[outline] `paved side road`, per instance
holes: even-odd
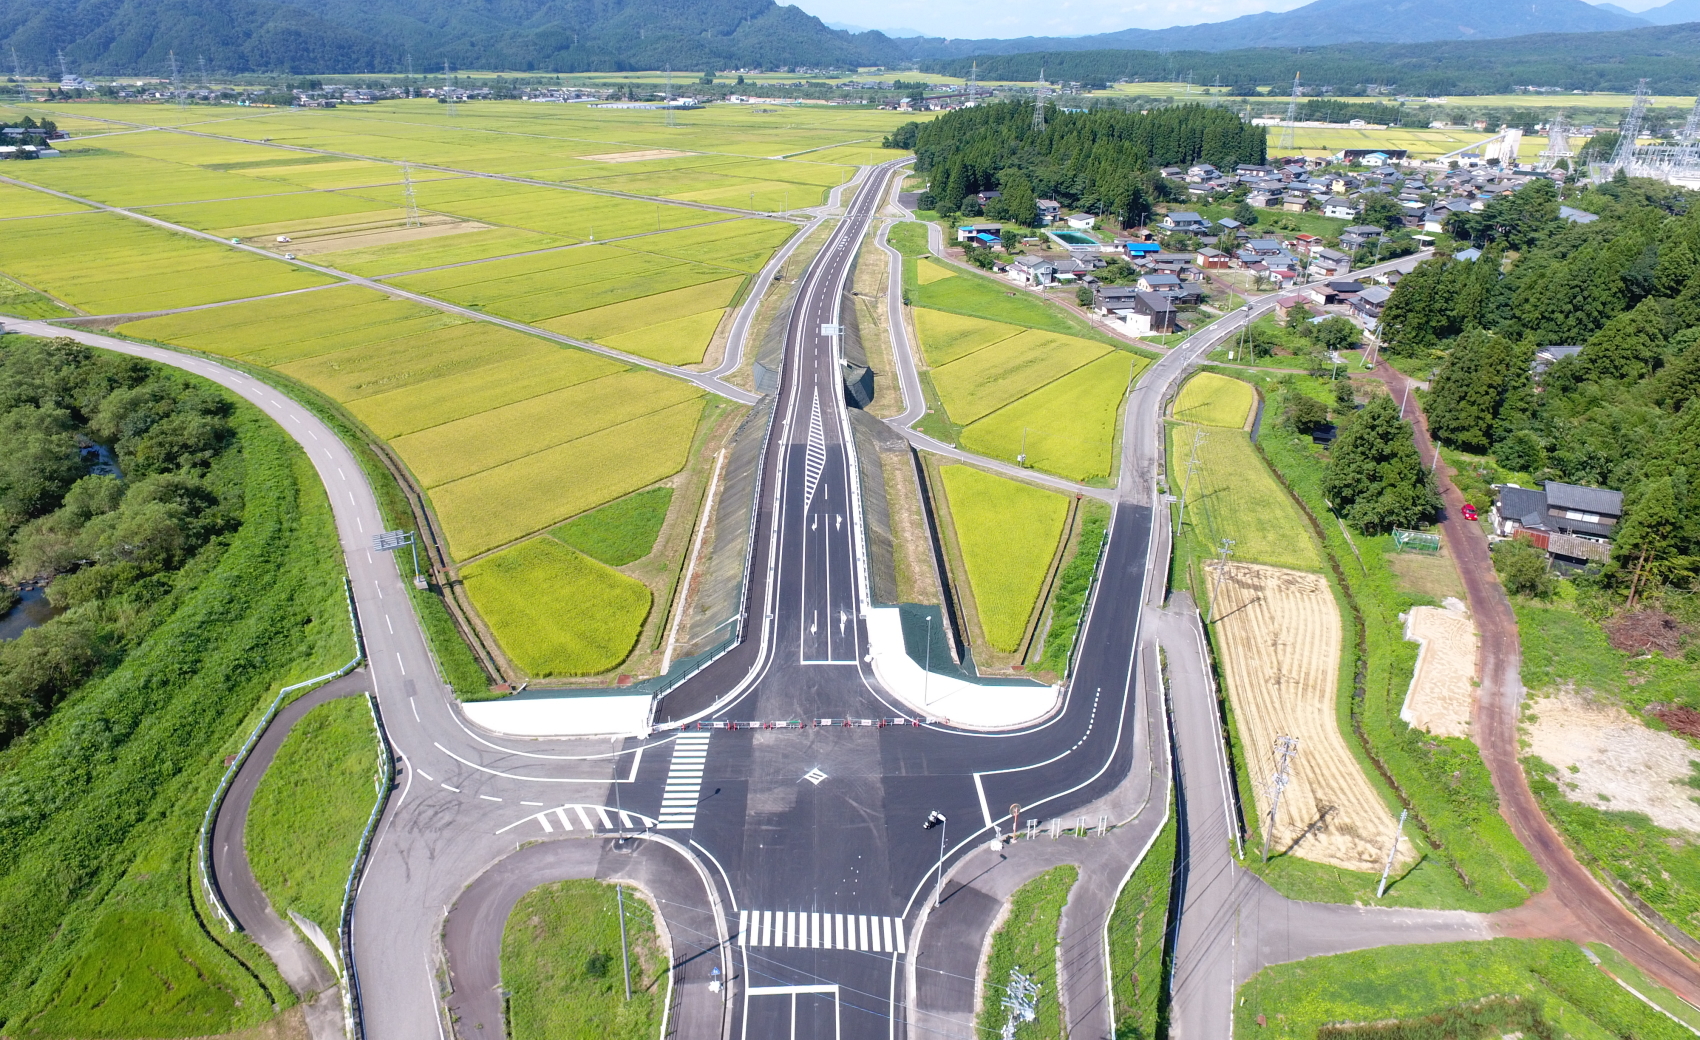
[[[339,698],[359,695],[368,684],[366,672],[362,669],[312,690],[280,709],[232,780],[214,820],[212,866],[218,888],[239,926],[267,952],[298,998],[305,1002],[306,1022],[314,1040],[334,1040],[343,1036],[343,1006],[338,977],[318,952],[310,947],[292,926],[282,920],[253,875],[245,850],[245,828],[254,793],[293,726],[312,708]],[[334,935],[335,922],[314,922]]]

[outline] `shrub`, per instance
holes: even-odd
[[[1546,553],[1527,541],[1508,540],[1496,543],[1491,549],[1494,566],[1507,590],[1515,594],[1543,599],[1550,598],[1554,589],[1554,580],[1549,568]]]

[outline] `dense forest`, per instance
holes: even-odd
[[[1368,84],[1410,95],[1510,93],[1515,85],[1535,84],[1568,90],[1634,92],[1637,79],[1646,77],[1654,94],[1693,94],[1700,91],[1700,23],[1609,32],[1555,33],[1508,38],[1397,44],[1351,43],[1294,49],[1273,47],[1217,52],[1197,50],[1052,50],[921,62],[926,71],[966,77],[975,62],[982,80],[1034,81],[1042,71],[1053,82],[1177,81],[1190,73],[1192,83],[1218,83],[1248,89],[1262,85],[1285,95],[1299,71],[1305,85],[1338,93],[1363,93]]]
[[[178,572],[213,540],[238,525],[242,508],[241,452],[234,449],[228,401],[166,370],[129,357],[98,353],[66,340],[9,345],[0,356],[0,529],[0,552],[12,582],[47,583],[47,595],[59,615],[0,647],[0,742],[8,741],[48,714],[62,697],[117,660],[156,624],[159,605],[169,603]],[[89,472],[102,456],[95,445],[108,445],[121,474]]]
[[[1262,163],[1266,154],[1266,133],[1225,110],[1198,105],[1174,106],[1145,114],[1115,111],[1067,112],[1048,106],[1044,127],[1033,127],[1033,102],[1009,102],[960,109],[923,124],[904,124],[887,139],[887,146],[915,149],[917,171],[928,175],[930,198],[922,198],[924,206],[946,214],[973,210],[976,191],[1002,191],[986,215],[1030,226],[1036,222],[1035,199],[1050,197],[1070,207],[1117,215],[1125,224],[1141,222],[1166,189],[1156,171],[1163,165],[1207,162],[1230,169],[1237,163]]]
[[[1600,215],[1597,221],[1578,225],[1560,218],[1553,183],[1539,179],[1510,197],[1494,200],[1483,212],[1456,217],[1452,231],[1484,245],[1488,252],[1476,263],[1442,258],[1424,262],[1398,286],[1382,317],[1388,353],[1439,366],[1423,407],[1440,442],[1472,453],[1488,454],[1507,472],[1622,490],[1627,514],[1614,542],[1614,561],[1603,578],[1632,596],[1651,585],[1689,582],[1700,564],[1700,207],[1694,194],[1651,181],[1619,179],[1578,193],[1567,204]],[[1580,353],[1558,360],[1537,379],[1532,370],[1537,347],[1578,344]]]

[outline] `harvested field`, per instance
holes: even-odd
[[[1400,716],[1408,724],[1438,736],[1469,737],[1475,697],[1475,678],[1479,636],[1463,605],[1453,600],[1447,609],[1424,606],[1413,607],[1406,617],[1405,639],[1423,644]]]
[[[536,538],[460,569],[466,590],[509,657],[532,677],[595,675],[613,668],[628,656],[642,630],[651,606],[651,593],[644,584],[596,562],[551,538]]]
[[[1240,380],[1207,372],[1196,374],[1188,380],[1175,400],[1173,414],[1177,420],[1210,426],[1240,429],[1247,427],[1255,402],[1255,391],[1251,385]]]
[[[490,229],[488,225],[441,216],[422,217],[418,225],[410,227],[398,222],[352,228],[343,228],[302,237],[290,236],[292,241],[286,244],[272,243],[267,247],[276,252],[292,252],[298,256],[317,255],[368,248],[378,248],[423,241]]]
[[[1300,741],[1275,823],[1271,850],[1352,870],[1377,872],[1382,865],[1397,822],[1363,772],[1341,732],[1337,703],[1342,640],[1340,613],[1328,583],[1321,575],[1233,562],[1217,582],[1219,565],[1208,565],[1218,645],[1252,783],[1260,830],[1267,828],[1271,794],[1268,784],[1276,769],[1275,740],[1279,736],[1297,737]],[[1408,862],[1408,845],[1400,846]]]
[[[1524,726],[1530,753],[1557,768],[1557,781],[1566,798],[1602,810],[1646,813],[1656,827],[1700,835],[1700,805],[1693,800],[1695,789],[1689,783],[1700,755],[1687,739],[1647,727],[1621,707],[1597,699],[1582,691],[1564,690],[1526,702]]]
[[[954,465],[940,467],[954,529],[980,624],[989,645],[1005,654],[1018,650],[1060,538],[1068,511],[1068,500],[1062,495],[999,477],[968,466]]]
[[[654,149],[581,155],[576,157],[581,160],[608,163],[625,163],[690,156],[696,153],[659,148]]]

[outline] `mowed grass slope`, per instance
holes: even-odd
[[[311,709],[292,728],[254,793],[244,838],[252,871],[280,916],[295,910],[333,935],[337,926],[347,877],[376,799],[375,781],[380,769],[376,730],[365,696],[339,698]]]
[[[517,902],[502,933],[501,978],[507,994],[508,1034],[518,1040],[647,1040],[659,1033],[667,990],[668,952],[661,945],[649,905],[628,887],[624,894],[625,930],[631,974],[632,999],[627,1002],[621,952],[620,902],[612,885],[594,880],[567,880],[535,888]]]
[[[1018,650],[1062,534],[1068,511],[1068,500],[1061,495],[996,476],[968,466],[950,464],[939,471],[944,484],[951,519],[983,633],[992,647],[1007,654]]]
[[[535,677],[595,675],[615,667],[630,654],[648,616],[652,598],[648,587],[554,540],[539,537],[466,566],[461,571],[466,590],[506,651],[523,670]]]
[[[1321,555],[1302,516],[1250,443],[1249,435],[1240,430],[1208,429],[1198,448],[1199,466],[1188,481],[1186,477],[1197,427],[1175,425],[1169,431],[1169,469],[1172,493],[1185,496],[1185,524],[1206,554],[1215,552],[1222,538],[1234,539],[1233,560],[1311,571],[1322,570]]]

